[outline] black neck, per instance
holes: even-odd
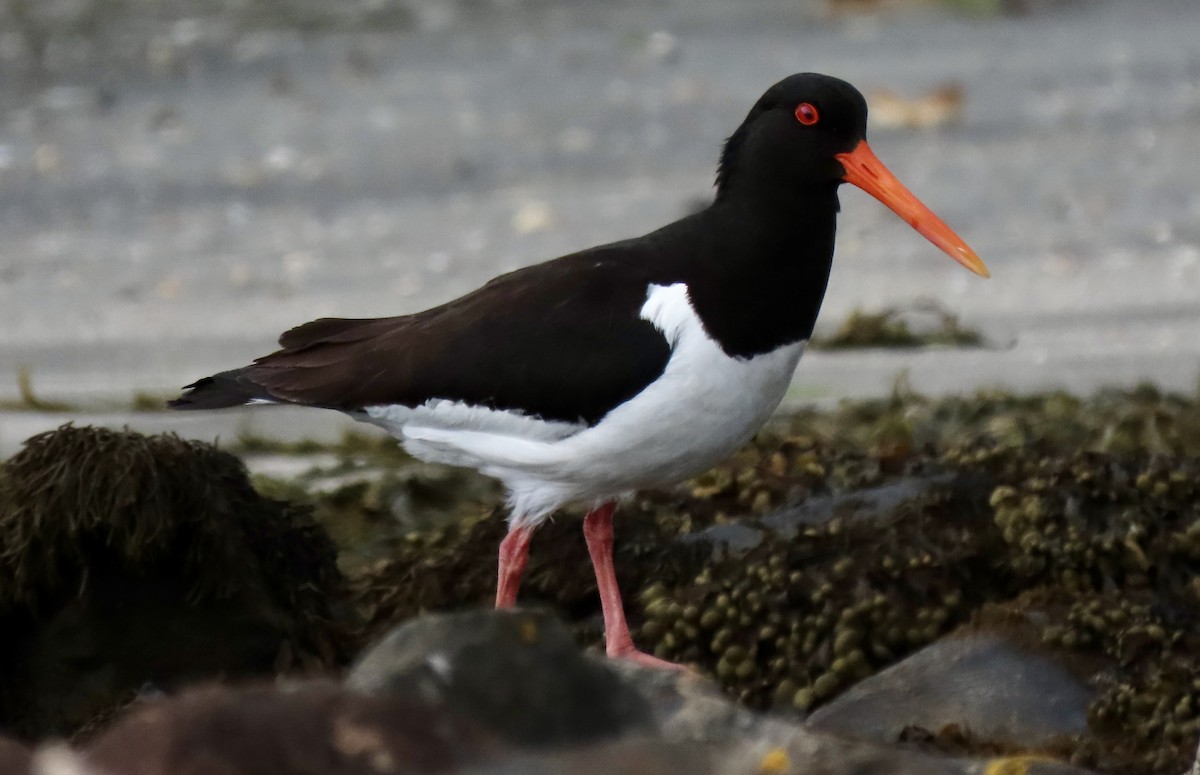
[[[750,357],[811,336],[828,281],[833,252],[838,204],[836,185],[817,190],[782,192],[775,188],[772,196],[739,196],[729,191],[701,215],[699,225],[703,243],[699,258],[704,267],[689,284],[691,299],[704,325],[726,353],[738,357]]]

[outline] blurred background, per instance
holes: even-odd
[[[902,372],[916,390],[948,394],[999,385],[1022,391],[1061,387],[1080,392],[1147,380],[1173,390],[1195,390],[1200,365],[1200,6],[1195,0],[890,0],[809,0],[606,2],[526,0],[0,0],[0,457],[33,433],[75,418],[196,434],[289,431],[288,411],[200,417],[141,413],[189,381],[268,352],[281,330],[320,316],[385,316],[422,309],[468,291],[500,272],[655,228],[707,203],[721,144],[766,87],[790,73],[809,70],[845,77],[868,95],[872,147],[908,186],[973,245],[994,273],[986,282],[959,268],[869,196],[845,186],[837,255],[819,332],[830,343],[853,341],[856,320],[888,329],[861,347],[815,350],[804,357],[789,401],[794,405],[886,393]],[[346,421],[305,414],[303,434],[338,433]],[[933,346],[894,348],[896,328],[919,345],[925,327]]]

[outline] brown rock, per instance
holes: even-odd
[[[494,736],[468,721],[417,700],[393,696],[375,697],[350,692],[333,683],[312,683],[285,690],[267,687],[234,690],[219,688],[197,690],[143,708],[113,727],[83,752],[87,764],[103,772],[124,775],[360,775],[452,772],[460,770],[465,764],[501,749]]]
[[[13,739],[0,735],[0,772],[4,775],[23,775],[29,771],[31,759],[31,753],[27,747]]]

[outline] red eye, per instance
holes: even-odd
[[[798,105],[795,110],[795,117],[802,125],[809,126],[816,124],[819,119],[819,115],[815,106],[810,103],[805,102]]]

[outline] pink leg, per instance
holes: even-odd
[[[634,645],[626,620],[613,562],[613,534],[612,525],[615,502],[608,502],[590,511],[584,519],[584,534],[595,572],[603,613],[606,641],[606,652],[609,657],[628,659],[647,666],[679,670],[686,670],[683,666],[663,660],[640,651]]]
[[[526,526],[518,526],[511,529],[499,546],[498,581],[495,608],[512,608],[516,603],[521,577],[526,565],[533,528]]]

